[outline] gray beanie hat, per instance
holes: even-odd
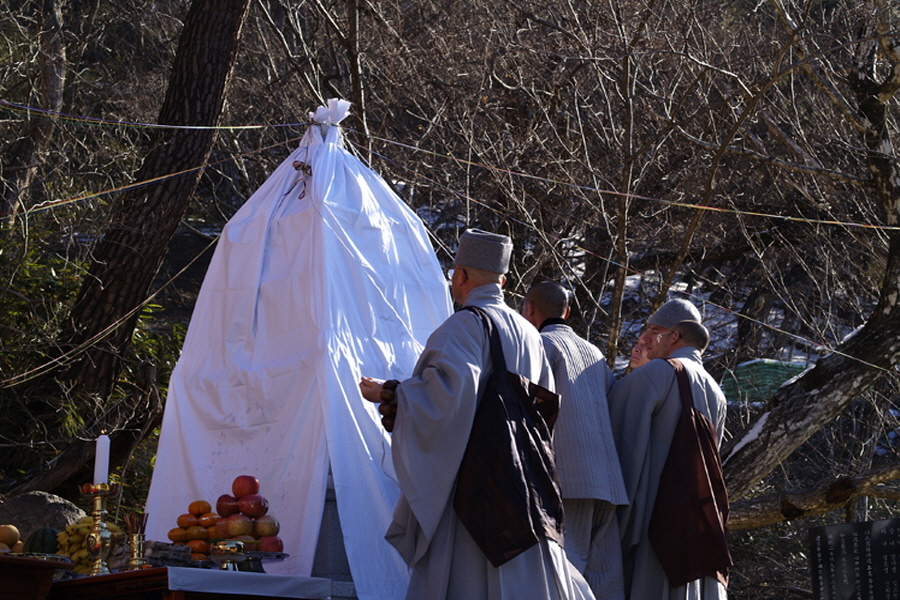
[[[491,233],[476,229],[467,229],[460,238],[458,248],[454,264],[459,266],[472,268],[490,272],[504,274],[508,272],[512,248],[512,241],[508,236]]]
[[[660,307],[647,321],[647,325],[657,325],[665,328],[670,329],[678,323],[682,321],[690,321],[701,323],[701,316],[698,310],[694,305],[687,301],[682,299],[675,299],[667,302]]]

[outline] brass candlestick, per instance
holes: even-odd
[[[109,528],[106,522],[108,514],[106,507],[106,497],[116,497],[120,492],[120,486],[116,484],[101,483],[99,484],[83,484],[81,490],[82,495],[93,498],[94,507],[91,514],[94,521],[92,529],[85,537],[85,547],[93,558],[93,563],[90,575],[106,574],[110,573],[107,560],[113,545],[115,535]]]
[[[143,569],[147,562],[144,554],[145,534],[137,533],[139,534],[129,534],[130,557],[127,564],[129,570],[138,570]]]
[[[145,532],[148,515],[144,513],[131,512],[124,516],[124,521],[128,535],[128,546],[130,550],[130,555],[127,565],[127,570],[139,570],[145,568],[148,563],[145,556]]]

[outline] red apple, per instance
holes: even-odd
[[[259,551],[266,552],[282,552],[284,547],[282,539],[277,536],[267,536],[259,539]]]
[[[240,510],[238,506],[238,500],[234,496],[227,494],[223,494],[217,499],[216,506],[216,511],[220,516],[225,517],[238,513]]]
[[[252,518],[258,518],[264,516],[268,511],[268,502],[266,498],[258,494],[251,494],[242,497],[238,500],[238,504],[240,512]]]
[[[254,520],[253,536],[258,539],[265,537],[274,536],[278,535],[280,528],[280,523],[271,515],[267,514]]]
[[[239,499],[245,496],[258,493],[260,489],[260,484],[258,478],[248,475],[240,475],[234,479],[232,486],[232,492],[234,496]]]
[[[240,513],[227,516],[227,526],[228,538],[233,539],[241,535],[249,535],[252,533],[253,525],[252,519],[249,517]]]
[[[245,552],[253,552],[258,551],[259,543],[253,536],[249,535],[239,535],[232,539],[238,540],[243,542]]]
[[[230,535],[228,529],[228,518],[220,516],[217,520],[215,526],[215,539],[227,539]]]

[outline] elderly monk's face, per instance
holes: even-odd
[[[450,280],[450,286],[451,296],[454,301],[461,305],[465,303],[466,293],[464,289],[468,277],[464,267],[454,266]]]
[[[639,343],[645,343],[647,349],[646,353],[648,360],[656,358],[667,358],[672,349],[673,339],[675,336],[675,332],[671,330],[651,323],[641,335],[639,339]]]

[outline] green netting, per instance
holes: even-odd
[[[784,382],[802,372],[808,367],[804,364],[786,362],[768,359],[759,359],[743,363],[725,373],[720,384],[728,402],[762,402],[768,400]]]

